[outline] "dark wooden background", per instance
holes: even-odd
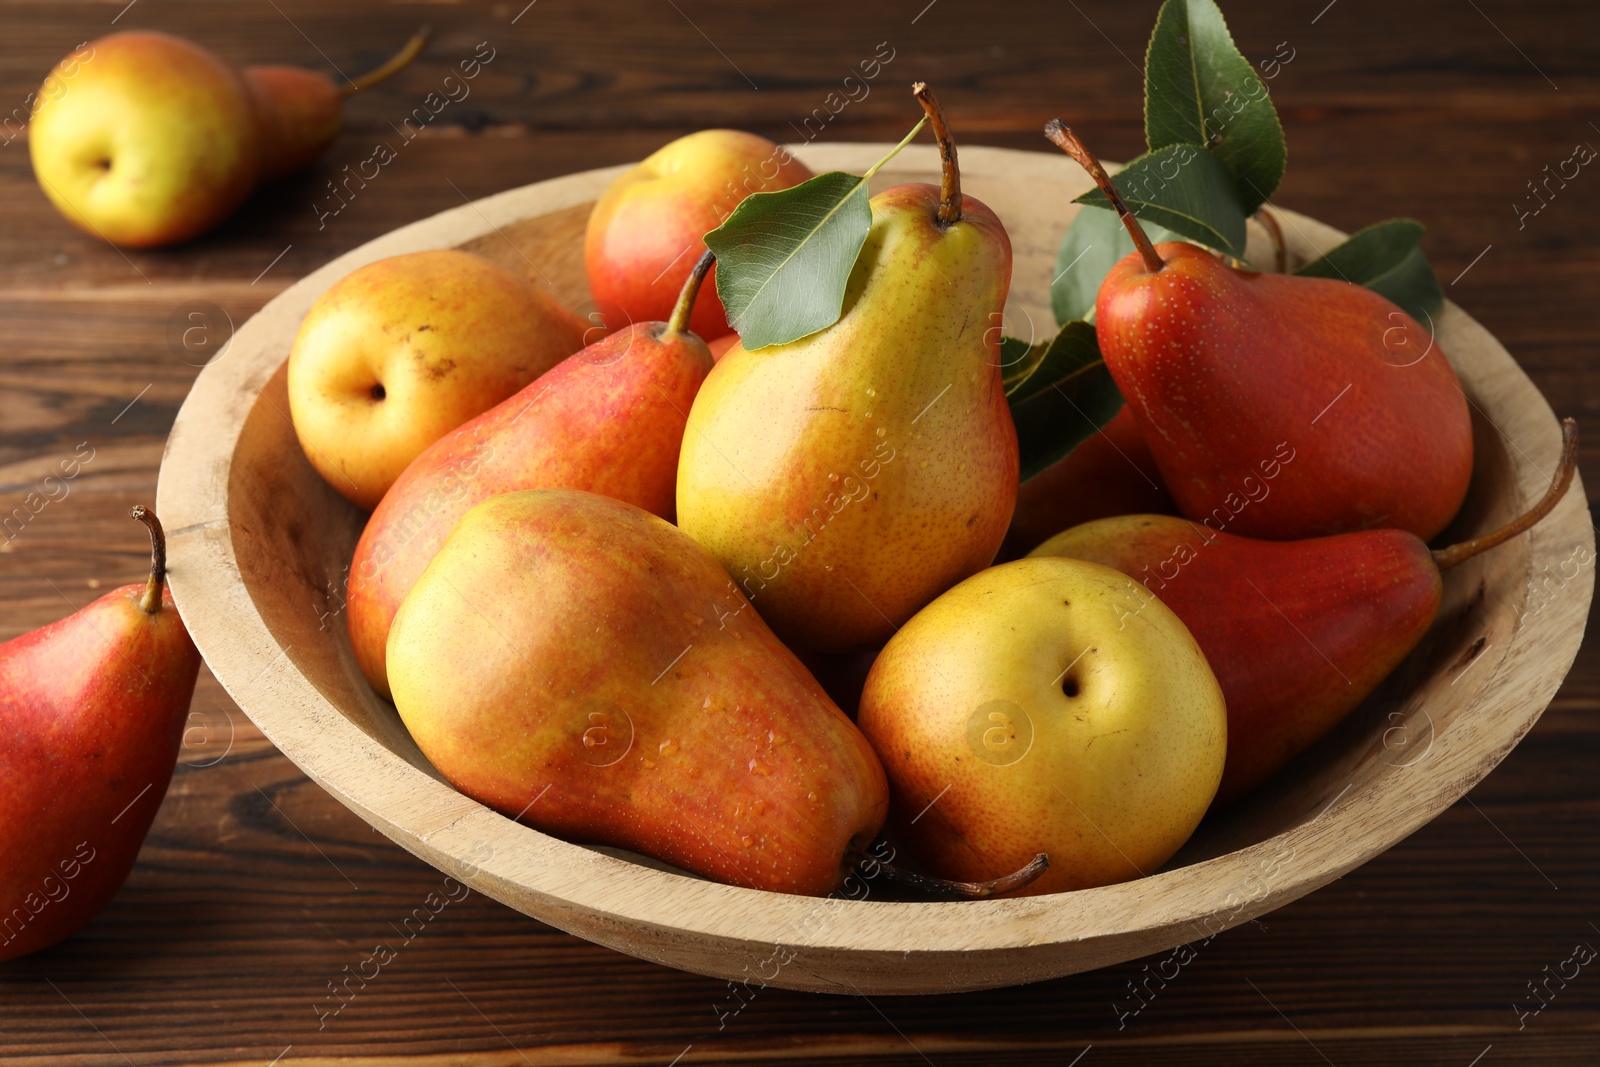
[[[1600,1063],[1600,964],[1578,974],[1535,1016],[1529,988],[1585,942],[1600,944],[1600,658],[1592,640],[1541,723],[1488,780],[1423,831],[1329,888],[1217,939],[1121,1030],[1114,1010],[1147,960],[1025,988],[921,999],[844,999],[766,989],[720,1032],[714,1010],[725,984],[660,968],[581,942],[476,896],[450,906],[322,1029],[314,1008],[442,879],[381,837],[297,772],[203,673],[182,764],[132,878],[106,913],[61,947],[0,967],[0,1061],[21,1063],[668,1064],[742,1059],[801,1064],[1442,1064],[1457,1065]],[[22,137],[0,146],[0,512],[8,512],[82,440],[96,448],[94,462],[14,540],[0,540],[0,638],[43,624],[143,570],[145,537],[126,509],[152,500],[163,441],[200,362],[169,340],[169,324],[209,303],[239,323],[299,276],[391,228],[490,193],[580,169],[633,160],[694,128],[731,124],[782,139],[885,40],[895,53],[867,99],[850,105],[823,134],[837,140],[895,140],[915,117],[905,86],[920,77],[936,85],[962,141],[1043,150],[1041,122],[1061,113],[1107,158],[1130,158],[1142,148],[1140,63],[1157,0],[808,2],[681,1],[346,4],[299,0],[50,2],[0,4],[0,112],[20,106],[51,65],[78,44],[118,28],[151,26],[191,37],[230,59],[357,71],[374,65],[422,22],[436,26],[435,41],[411,71],[349,103],[347,132],[317,167],[261,193],[221,230],[181,249],[123,254],[66,226],[35,187]],[[1600,12],[1586,0],[1305,0],[1225,2],[1246,55],[1294,54],[1269,84],[1289,137],[1290,169],[1278,200],[1347,230],[1402,214],[1428,223],[1427,249],[1449,294],[1501,338],[1554,404],[1591,430],[1582,458],[1591,497],[1600,487],[1600,370],[1592,359],[1600,278],[1600,173],[1585,170],[1522,227],[1512,205],[1581,141],[1600,145]],[[467,100],[451,106],[338,215],[320,227],[313,207],[342,166],[354,163],[482,40],[497,51]]]

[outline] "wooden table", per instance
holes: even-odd
[[[1600,654],[1590,642],[1544,719],[1486,783],[1428,827],[1335,885],[1214,941],[1134,1017],[1117,1020],[1147,960],[1026,988],[921,999],[847,999],[764,990],[719,1032],[720,982],[663,969],[566,936],[475,895],[451,904],[337,1015],[318,1022],[330,985],[396,929],[443,877],[380,837],[278,755],[204,672],[177,776],[127,888],[90,927],[54,950],[0,967],[0,1059],[7,1063],[469,1064],[690,1063],[740,1059],[801,1064],[1478,1064],[1600,1063],[1600,973],[1580,972],[1535,1016],[1530,989],[1584,942],[1600,946]],[[1157,4],[940,2],[764,4],[692,1],[336,4],[295,1],[111,3],[8,3],[0,12],[0,111],[20,106],[56,58],[115,27],[167,28],[237,61],[369,68],[425,21],[438,33],[413,70],[349,103],[347,132],[318,166],[261,193],[216,234],[176,250],[123,253],[67,227],[36,188],[20,136],[0,146],[0,509],[16,507],[56,462],[87,441],[94,460],[12,540],[0,539],[0,638],[37,626],[142,573],[146,538],[126,508],[152,500],[163,441],[200,362],[173,339],[197,309],[237,325],[298,276],[390,228],[513,185],[639,157],[693,128],[729,124],[788,139],[856,64],[886,47],[894,56],[867,98],[849,104],[820,134],[838,140],[895,140],[914,118],[905,84],[924,77],[939,89],[962,141],[1042,149],[1041,122],[1060,113],[1108,158],[1130,158],[1142,148],[1139,64]],[[1591,427],[1583,466],[1600,471],[1600,367],[1590,358],[1600,274],[1600,176],[1583,173],[1520,227],[1514,205],[1579,142],[1600,143],[1600,12],[1584,2],[1230,3],[1233,30],[1250,57],[1293,56],[1269,83],[1288,132],[1291,166],[1279,200],[1345,229],[1404,214],[1433,227],[1426,247],[1448,292],[1501,338],[1563,414]],[[318,219],[333,180],[484,40],[496,56],[471,88],[336,215]]]

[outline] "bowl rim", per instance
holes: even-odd
[[[607,923],[619,930],[655,929],[666,940],[695,936],[751,946],[785,946],[894,954],[1010,950],[1097,940],[1140,931],[1179,930],[1218,915],[1218,902],[1237,901],[1222,928],[1248,920],[1333,880],[1401,840],[1459,800],[1506,755],[1549,704],[1581,644],[1594,575],[1584,568],[1572,594],[1522,618],[1497,650],[1493,673],[1473,700],[1434,741],[1432,774],[1387,775],[1357,790],[1350,786],[1290,829],[1223,855],[1115,885],[1045,896],[956,903],[920,903],[802,897],[723,885],[649,867],[555,838],[501,816],[412,765],[351,722],[289,662],[245,588],[233,550],[228,514],[228,477],[243,424],[287,354],[273,339],[291,335],[314,298],[345,274],[378,258],[492,236],[522,218],[580,206],[631,163],[536,182],[468,203],[389,232],[332,260],[284,290],[239,328],[222,352],[201,372],[177,417],[161,465],[156,506],[168,526],[170,585],[191,634],[221,684],[268,739],[309,777],[404,848],[477,889],[559,928]],[[1491,392],[1507,401],[1492,424],[1509,443],[1508,461],[1525,496],[1541,492],[1559,449],[1559,429],[1548,404],[1502,346],[1455,304],[1447,304],[1438,319],[1441,329],[1477,334],[1490,357],[1458,372],[1480,397]],[[969,189],[985,180],[1071,182],[1075,165],[1058,154],[962,145],[961,161]],[[1534,564],[1561,545],[1594,546],[1580,479],[1553,515],[1531,531],[1523,593],[1526,600]],[[883,143],[790,146],[790,152],[816,170],[863,170],[891,147]],[[1343,235],[1303,216],[1274,207],[1301,246],[1328,247]],[[936,149],[912,145],[882,171],[886,178],[924,175],[936,168]],[[1509,679],[1504,668],[1536,653],[1540,673]],[[1239,873],[1267,871],[1287,853],[1294,869],[1273,881]],[[1373,810],[1385,813],[1387,830],[1375,838],[1369,820]]]

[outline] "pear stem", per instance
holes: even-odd
[[[963,219],[963,202],[956,146],[947,124],[942,107],[932,91],[923,81],[913,84],[913,94],[922,106],[932,127],[940,153],[942,166],[941,199],[938,215],[940,223],[947,228]]]
[[[162,602],[162,591],[166,575],[166,544],[163,528],[154,513],[142,505],[135,505],[131,510],[131,516],[145,525],[150,533],[152,552],[150,573],[145,591],[141,598],[139,606],[147,614],[154,615],[160,611]]]
[[[687,331],[693,308],[704,280],[714,264],[715,258],[711,250],[707,249],[696,262],[685,282],[677,302],[666,325],[665,334],[678,334]]]
[[[345,97],[378,84],[402,70],[416,58],[431,36],[432,30],[431,26],[424,25],[412,36],[401,50],[379,67],[350,81],[348,85],[340,88],[339,95]]]
[[[1048,856],[1041,852],[1019,870],[997,879],[983,882],[966,882],[950,880],[923,874],[895,866],[864,851],[853,868],[869,862],[880,871],[887,882],[941,900],[967,900],[986,899],[1022,888],[1030,884],[1047,871],[1050,865]]]
[[[1045,136],[1081,165],[1090,175],[1107,198],[1127,229],[1149,272],[1159,272],[1165,265],[1142,227],[1123,201],[1111,179],[1097,158],[1069,128],[1057,117],[1046,123],[1044,130]]]
[[[1541,500],[1528,511],[1496,531],[1432,552],[1432,558],[1441,571],[1451,568],[1524,532],[1544,518],[1564,496],[1575,474],[1578,439],[1576,422],[1569,417],[1562,421],[1563,442],[1558,468],[1551,485]]]

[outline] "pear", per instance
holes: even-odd
[[[1198,645],[1178,617],[1126,576],[1104,566],[1067,559],[1025,559],[994,567],[964,581],[925,607],[890,640],[868,676],[857,721],[890,774],[892,837],[934,874],[950,879],[981,880],[1009,871],[1040,850],[1049,853],[1050,869],[1023,892],[1050,893],[1103,885],[1152,873],[1184,843],[1205,813],[1221,777],[1227,741],[1226,713],[1220,688]]]
[[[934,99],[921,85],[918,94],[930,115],[944,158],[944,186],[898,185],[871,197],[871,229],[848,280],[841,317],[834,325],[797,341],[752,352],[736,344],[717,364],[695,401],[683,442],[677,491],[679,525],[722,562],[784,641],[815,651],[847,651],[875,646],[938,593],[992,562],[1011,517],[1018,485],[1018,443],[1002,387],[998,323],[1011,277],[1011,243],[994,212],[960,191],[955,149]]]
[[[324,75],[288,67],[266,66],[238,70],[207,49],[179,37],[152,31],[122,31],[91,41],[59,62],[38,90],[29,123],[29,154],[42,190],[64,218],[87,233],[123,247],[151,247],[189,240],[218,225],[238,208],[257,185],[309,164],[326,150],[340,130],[342,98],[386,79],[407,65],[423,47],[429,32],[423,29],[388,63],[339,87]]]
[[[476,504],[500,493],[547,487],[583,489],[622,499],[671,520],[680,443],[690,405],[713,363],[704,341],[686,329],[690,308],[713,259],[707,251],[685,283],[671,321],[635,323],[571,355],[501,403],[436,440],[408,466],[374,509],[353,555],[347,588],[348,624],[356,657],[366,678],[379,693],[389,695],[384,658],[390,625],[402,601],[458,520]]]
[[[1183,514],[1219,529],[1258,538],[1293,539],[1378,527],[1402,528],[1427,541],[1445,528],[1465,498],[1472,471],[1472,434],[1467,402],[1448,359],[1430,332],[1384,297],[1352,282],[1254,271],[1235,267],[1199,247],[1176,241],[1153,246],[1098,163],[1072,132],[1054,120],[1045,133],[1091,172],[1133,235],[1136,250],[1113,267],[1101,285],[1096,302],[1096,328],[1101,352]]]
[[[301,68],[277,65],[246,67],[242,73],[255,100],[258,130],[262,148],[258,181],[270,181],[306,167],[318,158],[331,146],[342,126],[342,92],[327,76]]]
[[[115,589],[64,619],[0,644],[0,877],[0,962],[50,946],[80,929],[104,908],[125,881],[169,785],[201,660],[165,587],[165,543],[159,521],[142,506],[132,514],[150,528],[153,561],[148,582]]]
[[[1228,754],[1217,804],[1227,805],[1263,782],[1357,707],[1422,639],[1438,615],[1443,571],[1525,530],[1555,506],[1572,478],[1577,432],[1568,419],[1561,467],[1549,492],[1531,511],[1491,534],[1437,552],[1403,529],[1370,530],[1290,542],[1258,540],[1214,531],[1184,518],[1138,514],[1092,521],[1060,533],[1029,553],[1034,557],[1069,557],[1111,566],[1143,583],[1147,604],[1163,603],[1187,624],[1213,668],[1228,705]]]
[[[584,346],[585,323],[525,278],[481,256],[456,249],[429,249],[380,259],[351,272],[319,296],[302,321],[289,355],[287,383],[290,416],[305,456],[331,486],[357,506],[370,511],[421,452],[440,437],[496,405]]]
[[[585,230],[584,261],[592,299],[612,331],[625,322],[663,319],[669,315],[705,234],[721,225],[748,194],[789,188],[812,177],[811,171],[783,147],[759,135],[734,130],[702,130],[674,140],[616,178],[596,202]],[[706,287],[691,315],[690,329],[711,342],[729,332],[724,310],[712,285]]]
[[[257,65],[244,68],[242,74],[254,98],[261,149],[261,166],[258,181],[271,181],[310,165],[329,148],[342,128],[342,102],[348,96],[381,83],[408,66],[426,44],[432,31],[426,26],[415,33],[402,49],[379,67],[339,86],[325,75],[301,68],[277,65]]]
[[[669,523],[633,505],[579,490],[546,489],[500,495],[469,510],[418,580],[394,619],[387,656],[396,709],[425,755],[458,790],[507,815],[564,838],[631,849],[720,882],[775,891],[823,895],[836,887],[881,826],[887,806],[887,782],[872,748],[738,592],[715,559]]]

